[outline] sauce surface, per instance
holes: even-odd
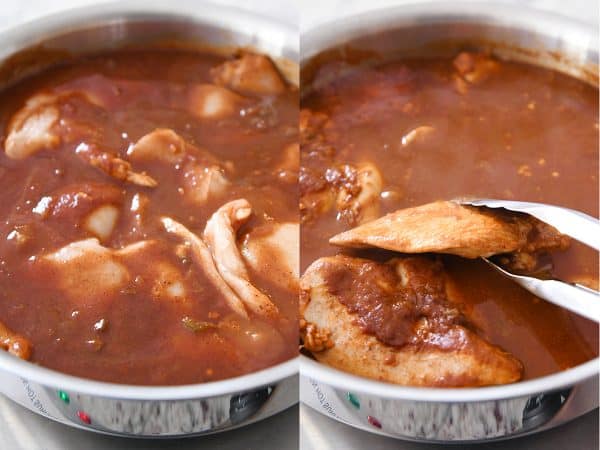
[[[540,202],[569,207],[598,217],[598,89],[556,72],[522,64],[494,60],[484,55],[462,55],[446,59],[416,59],[385,63],[375,67],[354,66],[343,61],[325,62],[315,73],[312,91],[300,101],[302,138],[300,183],[302,224],[301,251],[302,269],[321,256],[345,253],[386,261],[395,254],[383,251],[344,251],[328,244],[328,238],[363,222],[402,208],[467,196]],[[534,297],[478,261],[444,256],[442,262],[457,291],[462,307],[483,338],[509,352],[523,362],[525,380],[551,373],[585,362],[598,354],[598,325]],[[553,274],[562,279],[598,285],[598,254],[574,241],[567,251],[552,254]],[[364,190],[378,184],[375,212],[351,206]],[[359,184],[361,166],[378,173],[362,192]]]
[[[106,54],[68,62],[24,81],[1,94],[0,125],[5,143],[11,118],[28,99],[40,92],[57,95],[62,141],[56,148],[45,149],[24,159],[11,159],[0,151],[0,236],[0,321],[33,343],[32,361],[46,367],[89,378],[129,384],[162,385],[195,383],[232,377],[265,368],[297,355],[297,292],[272,281],[268,268],[248,269],[251,283],[278,308],[277,317],[238,316],[225,302],[222,295],[190,255],[189,243],[167,232],[159,219],[166,216],[181,223],[200,237],[211,214],[228,201],[243,198],[252,206],[252,217],[238,230],[238,241],[275,223],[297,223],[297,183],[281,165],[285,147],[297,142],[298,90],[287,85],[278,95],[225,92],[234,100],[234,112],[217,118],[198,118],[188,106],[195,86],[213,84],[212,70],[226,61],[220,56],[192,52],[137,50]],[[127,285],[105,295],[65,295],[63,267],[39,262],[46,256],[75,241],[93,237],[80,220],[93,207],[107,202],[118,210],[116,225],[108,237],[99,239],[102,246],[116,250],[141,241],[152,241],[141,257],[118,256],[129,272]],[[116,178],[99,169],[106,153],[128,161],[132,145],[155,129],[171,129],[193,150],[184,164],[167,164],[159,159],[131,163],[136,171],[151,175],[158,185],[148,188]],[[202,174],[187,170],[195,164],[203,169],[203,157],[220,166],[229,183],[227,189],[200,202],[188,195],[202,181]],[[160,280],[170,272],[186,287],[181,296],[169,280]],[[49,216],[43,208],[43,197],[49,197],[53,209]],[[85,160],[86,150],[100,151],[98,159]],[[21,246],[8,236],[27,236]],[[214,103],[207,102],[204,111],[213,112]],[[86,94],[60,96],[73,91]],[[161,295],[163,287],[173,298]]]
[[[464,325],[464,319],[458,310],[452,306],[446,297],[445,277],[441,263],[436,260],[424,260],[417,258],[408,258],[395,265],[393,260],[388,264],[382,265],[372,261],[325,270],[325,282],[328,287],[328,293],[336,296],[347,308],[349,312],[356,314],[357,322],[366,333],[376,336],[378,340],[388,345],[400,347],[407,345],[423,347],[433,342],[437,347],[444,340],[443,336],[455,324]],[[459,344],[446,337],[447,343],[441,347],[451,348]],[[427,328],[427,339],[423,338],[423,328]],[[398,274],[401,269],[405,274]]]

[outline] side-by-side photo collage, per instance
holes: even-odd
[[[596,0],[95,0],[5,0],[0,9],[0,329],[0,450],[440,450],[599,450],[600,196],[600,3]]]

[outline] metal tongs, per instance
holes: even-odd
[[[600,250],[600,224],[599,220],[578,211],[560,207],[538,203],[488,199],[459,199],[458,202],[465,205],[480,206],[491,208],[503,208],[507,210],[528,214],[554,227],[560,232],[598,251]],[[554,304],[574,312],[589,319],[600,322],[600,296],[599,292],[576,283],[569,283],[553,279],[544,280],[533,277],[513,274],[502,268],[486,258],[481,258],[487,263],[506,277],[514,281],[537,296]]]

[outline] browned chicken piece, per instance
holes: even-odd
[[[272,317],[278,315],[278,309],[271,301],[268,296],[251,284],[242,256],[238,250],[236,234],[241,225],[245,223],[250,217],[252,212],[251,205],[244,199],[238,199],[229,202],[219,208],[207,222],[203,236],[211,251],[214,262],[221,276],[237,295],[248,309],[258,315]]]
[[[211,75],[215,84],[228,87],[234,91],[244,94],[255,95],[275,95],[283,93],[286,89],[286,84],[279,72],[271,60],[265,56],[250,53],[246,53],[236,59],[227,61],[216,67],[211,70]]]
[[[279,179],[287,183],[294,184],[298,182],[300,158],[300,147],[298,142],[287,145],[283,150],[281,162],[278,164],[277,168]]]
[[[338,212],[351,224],[359,224],[379,217],[379,200],[383,183],[381,175],[378,169],[372,163],[363,163],[354,168],[352,167],[346,172],[351,174],[347,180],[339,186],[336,203]]]
[[[60,142],[60,135],[53,129],[59,120],[60,114],[56,104],[57,96],[49,94],[37,94],[27,100],[25,104],[11,119],[8,125],[7,136],[4,144],[6,155],[13,159],[23,159],[43,149],[51,149],[57,147]]]
[[[50,93],[38,93],[28,99],[23,107],[12,116],[7,127],[7,136],[4,144],[6,155],[13,159],[23,159],[44,149],[55,149],[61,142],[61,128],[67,129],[60,120],[59,102],[72,97],[78,97],[91,104],[101,106],[99,99],[91,93],[84,91],[64,91],[58,94]]]
[[[180,302],[185,299],[187,290],[182,274],[176,267],[166,260],[155,259],[155,264],[140,266],[139,262],[152,257],[159,252],[160,243],[151,240],[139,241],[118,249],[109,248],[101,245],[97,239],[91,238],[73,242],[53,252],[36,259],[32,267],[34,276],[36,270],[52,273],[57,287],[64,293],[64,297],[75,303],[90,305],[102,301],[112,293],[126,291],[132,288],[136,289],[144,288],[143,284],[148,283],[148,291],[154,298]]]
[[[76,154],[83,160],[102,171],[108,175],[119,180],[128,182],[145,187],[156,187],[159,183],[150,176],[143,172],[137,172],[133,171],[131,164],[113,154],[99,150],[95,145],[90,145],[82,143],[76,147]]]
[[[122,191],[113,185],[97,183],[78,183],[65,186],[46,195],[41,197],[31,212],[44,220],[53,221],[59,221],[77,227],[81,227],[102,240],[106,239],[111,235],[119,216],[119,207],[122,201]]]
[[[7,326],[0,322],[0,349],[8,352],[24,360],[29,360],[32,352],[32,346],[29,340],[18,334],[10,330]]]
[[[323,129],[327,126],[328,116],[321,113],[315,113],[306,109],[301,111],[300,122],[301,149],[303,157],[303,164],[299,173],[300,203],[301,219],[303,223],[309,222],[318,216],[327,213],[334,207],[337,212],[338,218],[353,226],[373,219],[379,216],[380,198],[383,182],[380,171],[371,162],[364,162],[353,165],[348,164],[340,165],[335,163],[334,158],[336,151],[328,142]]]
[[[351,225],[356,225],[373,219],[379,216],[380,201],[379,201],[383,183],[380,172],[370,163],[363,163],[356,166],[346,165],[329,168],[323,176],[317,175],[302,167],[300,174],[301,193],[300,204],[300,209],[303,222],[310,220],[316,216],[328,212],[333,206],[337,210],[338,218],[342,219]]]
[[[469,258],[488,257],[493,255],[520,251],[529,253],[557,249],[565,249],[569,244],[569,239],[550,226],[530,216],[501,210],[461,205],[451,201],[439,201],[420,206],[399,210],[332,237],[330,243],[341,246],[359,248],[376,247],[404,253],[447,253]]]
[[[85,229],[93,235],[103,241],[107,240],[111,235],[116,225],[119,215],[119,209],[113,205],[107,204],[99,207],[94,210],[85,218],[84,225]]]
[[[489,55],[481,53],[466,52],[462,52],[457,55],[453,61],[453,65],[457,71],[459,76],[469,83],[473,84],[477,84],[482,82],[489,78],[493,73],[498,71],[499,67],[499,63]]]
[[[239,95],[224,87],[211,84],[197,84],[190,88],[188,109],[195,117],[202,119],[222,119],[239,112],[244,99]]]
[[[301,333],[305,347],[319,361],[336,368],[362,376],[399,384],[417,386],[456,387],[495,385],[518,381],[522,375],[522,365],[516,358],[478,336],[472,325],[448,295],[452,290],[447,288],[448,281],[441,262],[422,256],[397,258],[385,263],[340,255],[319,259],[308,268],[301,279]]]
[[[193,259],[201,267],[208,278],[221,293],[234,311],[244,317],[248,317],[247,309],[258,315],[271,316],[278,314],[277,308],[268,297],[250,283],[248,274],[241,255],[237,247],[236,233],[240,226],[249,219],[252,211],[249,203],[244,198],[227,203],[217,210],[209,220],[206,225],[202,239],[181,224],[164,216],[161,221],[166,230],[183,238],[190,247]]]
[[[87,127],[82,124],[70,124],[64,125],[60,117],[59,102],[74,96],[80,97],[89,104],[101,106],[100,100],[93,95],[82,91],[67,91],[59,94],[41,93],[35,95],[28,99],[24,107],[14,114],[8,126],[8,133],[5,143],[5,152],[11,159],[23,159],[41,150],[55,148],[62,142],[69,142],[73,137],[68,135],[71,127]],[[133,171],[130,163],[110,153],[99,150],[95,144],[80,143],[75,151],[84,161],[98,168],[112,177],[147,187],[154,187],[158,184],[153,178],[144,173],[138,173]],[[89,133],[94,134],[91,128]]]
[[[64,220],[73,223],[79,223],[82,218],[97,208],[105,204],[114,204],[119,205],[122,201],[122,190],[112,185],[100,183],[85,182],[83,183],[72,183],[52,191],[40,198],[32,212],[43,218],[51,219]]]
[[[65,296],[76,302],[89,302],[98,301],[109,293],[118,291],[129,281],[130,275],[126,266],[116,258],[113,250],[101,245],[97,239],[92,238],[84,240],[73,242],[52,253],[43,256],[34,262],[34,268],[52,273],[57,286],[64,292]]]
[[[159,161],[172,166],[176,171],[178,167],[183,166],[183,184],[185,197],[191,202],[200,205],[205,204],[209,199],[222,195],[230,185],[217,159],[211,154],[188,143],[184,139],[171,129],[158,128],[145,135],[129,148],[127,154],[132,161],[141,163],[149,161]]]
[[[207,203],[209,199],[217,198],[226,193],[230,185],[230,182],[223,172],[222,168],[218,166],[214,166],[204,167],[200,165],[190,164],[184,174],[183,179],[186,197],[192,202],[198,205],[203,205]]]
[[[184,139],[171,129],[163,128],[158,128],[143,136],[127,150],[128,157],[134,161],[150,161],[154,160],[172,164],[181,163],[184,159],[187,152],[187,145]]]
[[[328,184],[323,168],[333,165],[333,157],[336,151],[327,141],[323,133],[323,129],[327,124],[329,119],[327,115],[322,113],[318,113],[303,108],[300,112],[299,126],[300,134],[300,148],[302,155],[302,167],[300,167],[298,179],[300,195],[299,208],[302,223],[306,223],[327,212],[335,205],[335,194]]]
[[[258,273],[285,289],[294,290],[298,289],[299,275],[299,245],[300,231],[298,223],[267,223],[252,230],[243,237],[240,246],[240,251],[248,265]]]
[[[517,252],[509,253],[499,256],[496,261],[503,267],[513,273],[533,273],[539,265],[538,257],[535,254],[518,251]]]
[[[232,310],[244,318],[249,318],[243,303],[234,291],[229,286],[225,281],[216,266],[212,256],[211,251],[204,241],[188,229],[183,225],[167,217],[162,217],[161,221],[167,232],[177,235],[185,241],[190,247],[192,257],[195,263],[202,268],[204,273],[216,289],[220,292],[227,303]]]

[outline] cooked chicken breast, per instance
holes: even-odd
[[[127,155],[131,160],[140,162],[147,161],[160,161],[167,164],[177,164],[182,162],[185,156],[187,144],[184,139],[171,129],[165,128],[158,128],[143,136],[134,144],[129,147],[127,151]]]
[[[37,94],[28,99],[24,107],[13,116],[8,126],[8,133],[4,145],[7,156],[13,159],[23,159],[43,149],[48,149],[55,148],[60,142],[60,137],[54,130],[55,125],[59,122],[59,111],[56,105],[57,99],[56,95],[46,94]]]
[[[237,199],[222,205],[208,220],[202,237],[200,237],[181,224],[168,217],[162,217],[161,221],[167,232],[175,234],[182,238],[190,247],[194,262],[200,266],[213,285],[217,288],[224,297],[231,309],[244,318],[248,318],[248,310],[260,316],[273,317],[279,314],[278,308],[271,301],[269,297],[252,284],[243,259],[237,244],[237,232],[240,226],[248,220],[252,213],[251,205],[244,199]]]
[[[225,194],[227,190],[230,186],[230,182],[224,174],[223,169],[215,165],[207,167],[195,164],[190,164],[184,174],[183,179],[185,195],[188,200],[197,205],[203,205],[207,203],[209,199],[214,199]]]
[[[0,349],[8,352],[24,360],[29,360],[32,352],[32,346],[28,339],[10,330],[7,326],[0,322]]]
[[[45,92],[36,93],[26,101],[24,106],[13,115],[7,127],[7,135],[4,144],[6,155],[12,159],[24,159],[42,150],[56,148],[62,141],[61,134],[66,134],[67,141],[69,141],[69,128],[81,126],[81,124],[75,124],[67,122],[60,116],[59,105],[61,101],[76,97],[92,105],[102,106],[101,101],[93,93],[83,90],[67,90],[58,94]]]
[[[440,262],[423,256],[394,259],[385,263],[340,255],[319,259],[309,267],[301,279],[301,331],[305,347],[310,350],[316,359],[333,367],[362,376],[405,385],[450,387],[495,385],[518,381],[522,374],[522,365],[516,358],[478,336],[473,325],[448,295],[447,280]]]
[[[286,85],[284,80],[271,60],[263,55],[247,53],[234,60],[227,61],[211,70],[212,77],[215,84],[227,87],[242,94],[257,95],[276,95],[285,91]]]
[[[189,245],[193,260],[196,264],[202,268],[206,276],[215,287],[221,294],[231,309],[244,318],[248,317],[244,304],[238,296],[226,282],[218,270],[212,256],[211,251],[204,241],[194,233],[181,224],[168,217],[164,217],[160,220],[167,232],[177,235],[181,238]]]
[[[112,205],[103,205],[90,213],[85,220],[84,227],[93,235],[104,241],[110,237],[118,220],[119,212],[118,208]]]
[[[384,182],[381,172],[373,162],[366,160],[353,164],[340,164],[336,157],[337,149],[330,143],[328,135],[330,126],[329,116],[303,108],[300,113],[299,125],[302,154],[302,166],[299,173],[300,209],[302,223],[310,223],[318,217],[329,212],[335,208],[337,219],[354,226],[373,220],[380,216],[380,198]]]
[[[238,113],[242,104],[243,98],[229,89],[211,84],[197,84],[190,89],[190,93],[188,109],[193,115],[201,119],[222,119]]]
[[[555,249],[565,249],[569,244],[569,240],[552,227],[530,216],[501,210],[466,206],[450,201],[439,201],[412,208],[399,210],[330,238],[330,243],[341,246],[357,248],[376,247],[404,253],[447,253],[469,258],[488,257],[493,255],[520,251],[528,253]]]
[[[100,150],[97,145],[93,144],[80,143],[74,151],[82,160],[112,177],[116,179],[128,182],[145,187],[155,187],[159,184],[155,179],[143,172],[135,172],[129,162],[122,159],[111,153]]]
[[[473,84],[479,84],[486,80],[491,76],[499,71],[500,67],[499,63],[489,55],[481,53],[467,52],[462,52],[457,55],[453,61],[453,64],[459,76],[463,78],[467,82]]]
[[[271,301],[269,297],[252,284],[241,254],[237,246],[236,234],[241,225],[248,221],[252,212],[251,206],[246,199],[238,199],[229,202],[220,207],[207,222],[203,235],[204,240],[210,248],[214,262],[221,276],[242,301],[249,310],[260,316],[275,317],[278,313],[278,309]]]
[[[57,284],[65,294],[73,300],[83,302],[100,300],[107,294],[122,288],[130,279],[130,275],[125,265],[115,257],[115,251],[101,245],[97,239],[91,238],[85,240],[73,242],[48,255],[44,255],[38,263],[44,268],[55,271]]]
[[[298,142],[289,144],[283,148],[281,160],[277,167],[279,179],[284,182],[292,184],[298,183],[300,158],[300,146]]]
[[[139,241],[118,249],[102,246],[96,238],[72,242],[52,253],[43,256],[34,263],[37,270],[52,271],[58,286],[66,297],[77,303],[90,304],[103,301],[108,295],[117,291],[127,290],[131,282],[135,285],[149,283],[151,296],[158,300],[185,301],[187,294],[186,284],[180,271],[167,260],[159,260],[151,265],[140,265],[139,262],[152,256],[151,252],[159,243],[149,240]]]
[[[375,219],[380,215],[379,208],[379,199],[383,184],[382,177],[378,169],[372,163],[363,163],[356,167],[346,166],[350,169],[345,171],[346,174],[351,174],[346,181],[340,184],[339,189],[337,193],[336,204],[339,214],[343,215],[349,223],[358,224]]]
[[[271,280],[284,289],[293,290],[298,289],[299,275],[299,246],[300,232],[299,225],[295,223],[269,223],[254,229],[243,237],[240,250],[247,264],[264,277]]]
[[[127,152],[128,157],[134,162],[141,163],[152,161],[157,161],[169,166],[176,172],[183,166],[182,187],[185,198],[196,205],[203,205],[210,199],[220,196],[226,191],[230,184],[218,159],[209,152],[194,146],[187,142],[173,130],[164,128],[157,128],[139,139],[135,144],[131,145]]]

